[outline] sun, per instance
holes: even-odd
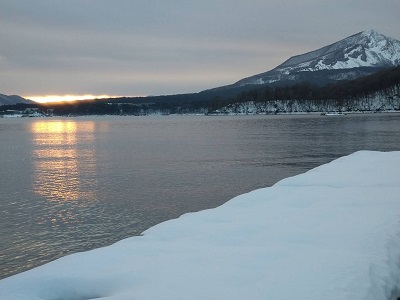
[[[55,95],[35,96],[26,96],[23,98],[28,99],[39,103],[58,102],[72,101],[81,100],[97,99],[106,98],[116,98],[121,96],[102,95],[98,95],[86,94],[84,95]]]

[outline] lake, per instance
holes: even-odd
[[[400,113],[335,116],[304,115],[250,116],[197,116],[30,118],[0,119],[0,278],[4,278],[66,255],[108,245],[125,238],[138,235],[151,226],[186,213],[217,207],[237,195],[259,188],[270,186],[283,178],[301,173],[339,157],[360,150],[372,150],[387,151],[400,150]]]

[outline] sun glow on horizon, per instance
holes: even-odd
[[[23,98],[28,99],[39,103],[58,102],[67,102],[79,100],[89,100],[93,99],[110,98],[115,98],[120,97],[122,96],[110,95],[96,95],[87,94],[83,95],[56,95],[34,96],[26,96]]]

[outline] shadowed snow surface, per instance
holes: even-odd
[[[162,299],[219,299],[282,299],[321,300],[396,299],[400,294],[400,152],[380,152],[360,151],[314,169],[304,174],[282,180],[272,187],[258,190],[236,197],[218,208],[184,215],[177,219],[165,222],[146,230],[143,236],[125,239],[111,246],[67,256],[45,265],[0,281],[0,299],[5,300],[70,300],[101,299],[114,300],[137,299],[155,300]]]

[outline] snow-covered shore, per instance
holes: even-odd
[[[397,299],[400,295],[400,152],[383,152],[360,151],[309,171],[300,175],[282,180],[272,187],[258,190],[236,197],[218,208],[184,215],[177,219],[165,222],[149,229],[142,236],[125,239],[111,246],[67,256],[45,265],[0,281],[0,300],[105,299],[109,300],[140,299],[152,300],[165,299],[241,299],[285,299],[318,300]]]
[[[306,100],[280,100],[263,102],[249,101],[236,103],[232,103],[208,113],[210,115],[241,115],[264,114],[309,114],[315,113],[319,114],[329,112],[342,112],[348,114],[373,113],[380,112],[380,113],[395,112],[399,112],[400,104],[400,97],[396,94],[386,97],[377,93],[367,99],[357,99],[350,100],[345,103],[339,103],[333,100],[326,101]]]

